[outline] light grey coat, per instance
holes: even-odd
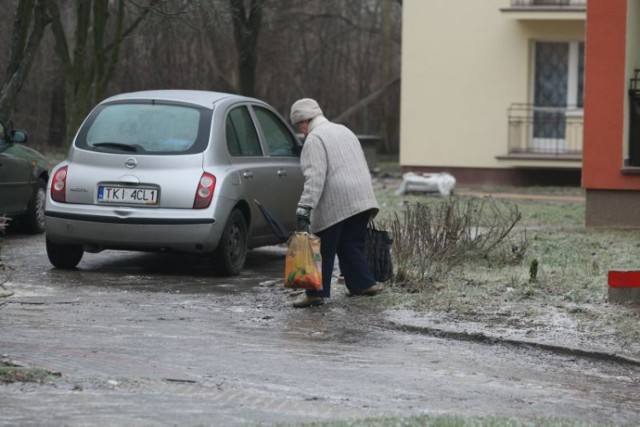
[[[324,117],[319,116],[310,123],[310,131],[306,138],[301,155],[301,167],[305,178],[304,189],[298,205],[311,206],[311,231],[315,233],[325,229],[356,214],[373,209],[373,215],[377,214],[378,206],[373,190],[370,172],[359,140],[347,127],[327,121]]]

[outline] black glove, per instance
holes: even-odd
[[[309,232],[310,222],[310,215],[311,207],[303,205],[298,205],[296,211],[297,223],[297,227],[296,231],[301,232]]]

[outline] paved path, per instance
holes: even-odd
[[[77,271],[59,271],[48,266],[41,236],[11,238],[2,249],[16,269],[9,287],[14,293],[0,309],[0,356],[59,372],[62,376],[49,384],[14,384],[0,387],[0,425],[141,425],[233,425],[290,423],[423,414],[498,415],[528,418],[553,416],[585,421],[633,425],[640,417],[640,366],[547,352],[537,348],[448,339],[387,327],[390,317],[363,298],[348,298],[338,291],[327,305],[306,310],[291,309],[292,294],[281,287],[283,249],[253,251],[246,271],[238,278],[217,279],[196,260],[164,254],[103,253],[86,257]]]

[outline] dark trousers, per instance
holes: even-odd
[[[376,284],[373,274],[369,268],[364,255],[364,248],[367,226],[371,213],[367,211],[348,218],[316,234],[321,238],[322,273],[323,291],[307,291],[308,295],[313,296],[330,297],[330,290],[334,266],[335,256],[338,255],[340,268],[345,280],[346,285],[350,292],[358,293]]]

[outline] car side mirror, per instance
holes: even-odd
[[[11,141],[17,143],[26,143],[28,138],[27,139],[27,135],[26,131],[22,130],[12,130],[11,133]]]

